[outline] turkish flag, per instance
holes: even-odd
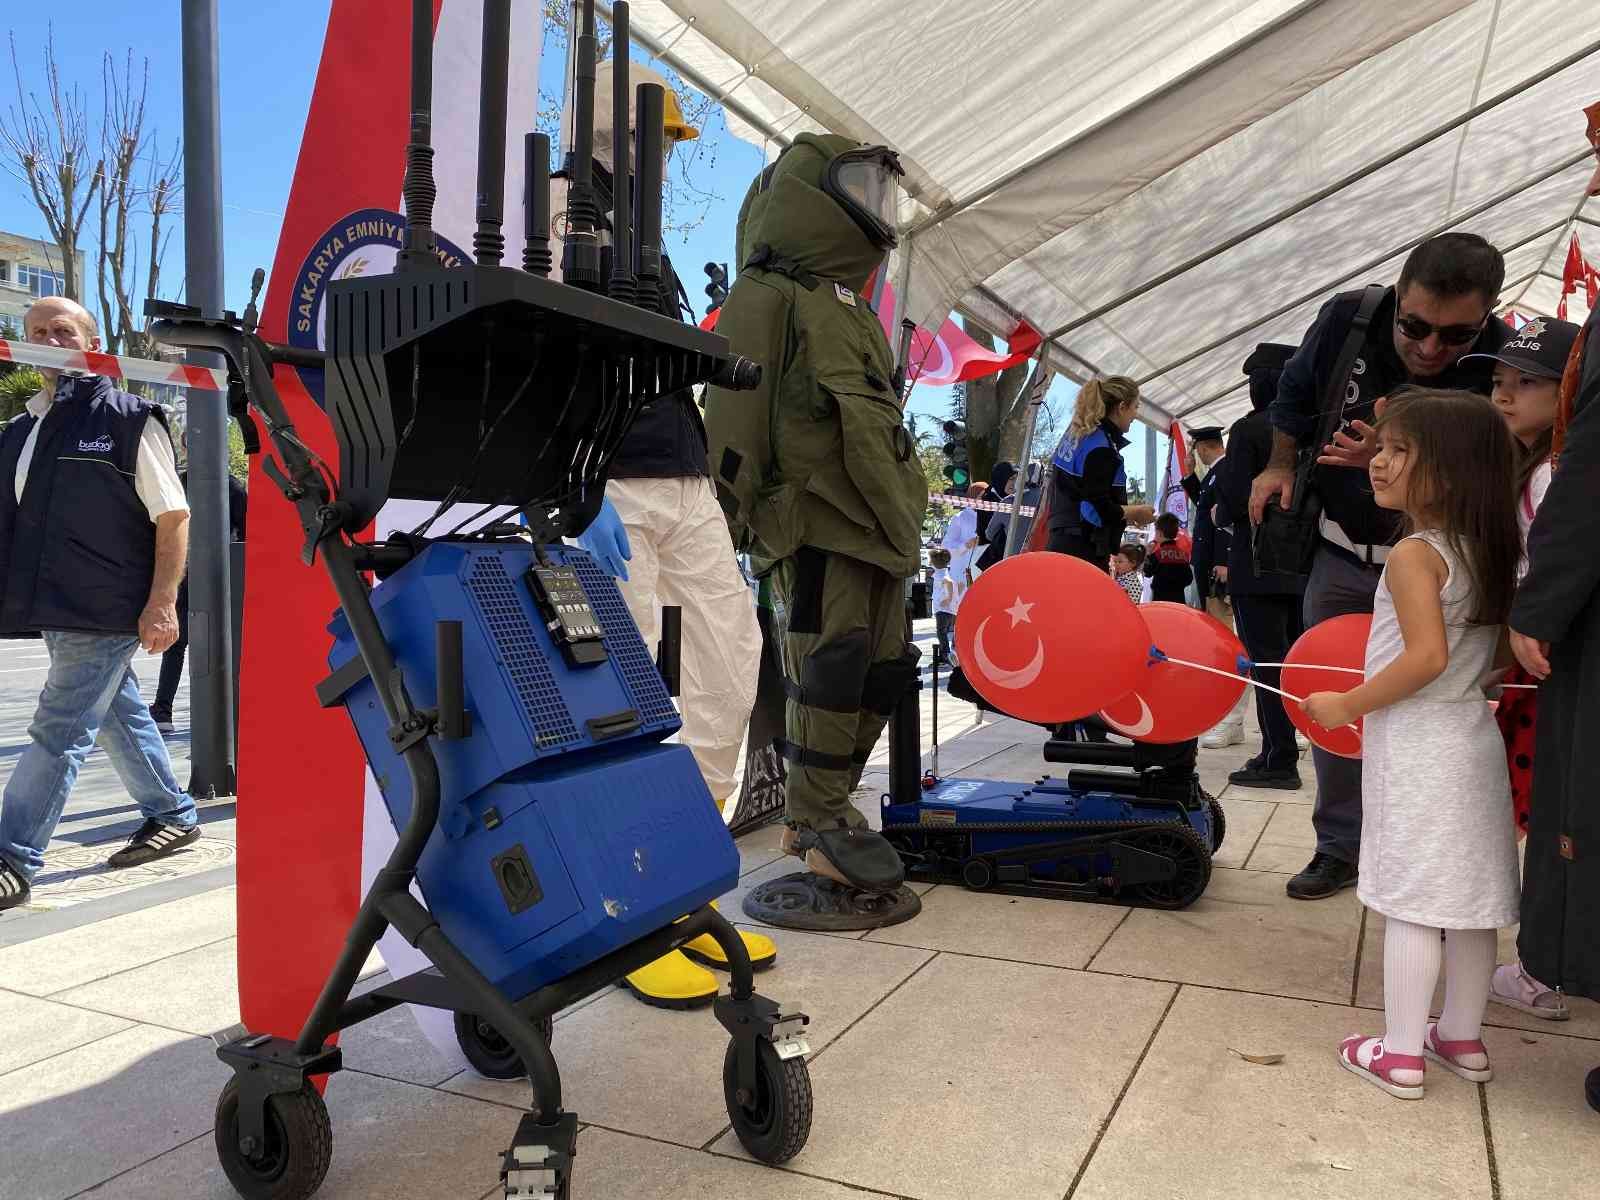
[[[1006,351],[986,350],[952,320],[946,319],[935,334],[919,327],[914,331],[908,368],[908,382],[925,382],[935,386],[945,386],[994,374],[1026,361],[1037,349],[1043,340],[1040,333],[1022,322],[1008,335]],[[892,348],[899,346],[898,332],[890,327],[895,309],[895,292],[892,284],[884,283],[878,315]]]
[[[1567,320],[1567,297],[1577,291],[1581,282],[1586,285],[1589,306],[1594,304],[1594,283],[1590,280],[1594,272],[1585,261],[1576,232],[1574,232],[1569,243],[1569,248],[1563,271],[1561,296],[1557,309],[1557,318]]]

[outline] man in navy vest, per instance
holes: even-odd
[[[164,416],[157,405],[114,388],[104,377],[44,370],[45,387],[0,434],[0,636],[41,635],[51,663],[25,748],[0,801],[0,911],[24,903],[79,770],[97,739],[146,819],[127,844],[108,859],[109,867],[135,866],[172,853],[198,839],[196,806],[177,784],[163,740],[143,701],[130,662],[141,646],[152,655],[165,651],[178,636],[176,598],[186,559],[189,514]],[[96,350],[99,344],[93,317],[75,301],[55,296],[35,303],[23,317],[28,341],[73,350]]]

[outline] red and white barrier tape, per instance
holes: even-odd
[[[930,504],[974,509],[995,512],[1012,512],[1012,504],[1008,501],[999,502],[948,496],[943,494],[930,495]],[[1022,516],[1036,516],[1036,507],[1031,505],[1020,505],[1016,511]]]
[[[0,340],[0,360],[75,373],[97,375],[120,381],[166,384],[192,389],[227,391],[227,374],[224,370],[90,351],[80,351],[26,342]]]

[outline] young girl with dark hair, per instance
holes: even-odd
[[[1351,1036],[1338,1047],[1340,1065],[1400,1099],[1422,1098],[1425,1058],[1472,1082],[1492,1078],[1480,1031],[1496,957],[1496,930],[1518,921],[1519,875],[1504,748],[1480,687],[1495,664],[1516,581],[1521,545],[1512,503],[1516,452],[1504,421],[1484,397],[1462,392],[1419,390],[1392,398],[1377,425],[1377,452],[1368,470],[1378,506],[1405,514],[1407,533],[1389,555],[1378,587],[1362,685],[1347,693],[1314,692],[1303,707],[1316,722],[1334,729],[1365,717],[1359,895],[1366,907],[1385,916],[1384,978],[1386,1031],[1382,1038]],[[1445,1005],[1436,1025],[1427,1021],[1442,959],[1445,975]]]

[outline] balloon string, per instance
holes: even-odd
[[[1160,651],[1153,651],[1159,660],[1221,676],[1231,680],[1240,681],[1276,694],[1303,706],[1304,698],[1249,678],[1241,676],[1234,672],[1227,671],[1190,661],[1172,657]],[[1360,734],[1359,728],[1353,723],[1343,726]]]
[[[1256,662],[1248,664],[1255,668],[1290,668],[1308,670],[1322,670],[1353,674],[1364,675],[1364,669],[1304,663],[1269,663]]]

